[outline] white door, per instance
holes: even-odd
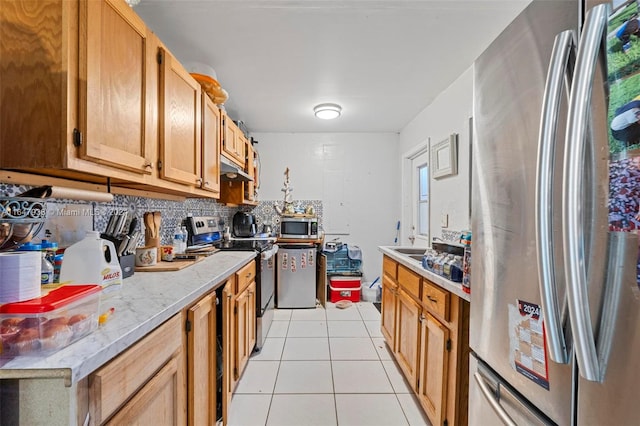
[[[412,202],[412,220],[411,235],[408,237],[412,244],[420,247],[429,245],[430,236],[429,215],[430,209],[429,186],[429,151],[428,148],[411,158],[412,192],[411,198]]]

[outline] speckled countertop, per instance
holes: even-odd
[[[64,377],[68,384],[75,383],[91,373],[125,350],[137,341],[187,306],[198,300],[202,296],[222,283],[228,277],[255,257],[255,253],[246,251],[221,251],[183,270],[170,272],[139,272],[124,280],[123,289],[101,300],[100,313],[115,307],[115,312],[104,325],[100,326],[97,330],[65,348],[47,357],[18,357],[8,360],[0,360],[0,379],[14,378],[31,378]]]
[[[431,272],[423,268],[420,261],[413,259],[408,256],[396,251],[398,247],[392,246],[378,246],[379,250],[386,255],[402,264],[437,285],[463,299],[470,302],[470,295],[464,292],[460,283],[453,282],[441,276]]]

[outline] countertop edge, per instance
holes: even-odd
[[[400,263],[425,278],[464,300],[470,303],[470,294],[464,292],[460,283],[453,282],[439,275],[433,273],[423,268],[419,261],[410,258],[401,254],[394,250],[395,246],[378,246],[379,251]]]
[[[87,336],[47,357],[18,357],[7,360],[1,360],[0,379],[43,378],[64,377],[69,385],[78,382],[126,350],[157,327],[195,302],[205,294],[218,288],[227,278],[256,257],[254,252],[243,252],[226,251],[217,253],[194,265],[179,271],[165,272],[138,272],[124,281],[123,289],[101,300],[101,312],[115,306],[115,313],[105,324]],[[175,285],[176,281],[181,285],[178,289]]]

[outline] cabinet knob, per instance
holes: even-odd
[[[438,300],[428,295],[427,296],[428,300],[434,303],[438,303]]]
[[[209,181],[205,181],[204,184],[206,186],[210,186],[210,182]]]
[[[196,181],[196,183],[201,184],[202,184],[203,180],[202,178],[197,178]]]

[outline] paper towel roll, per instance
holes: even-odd
[[[41,296],[41,262],[42,264],[41,252],[37,251],[33,252],[0,252],[0,304],[5,303],[9,303],[23,301]]]

